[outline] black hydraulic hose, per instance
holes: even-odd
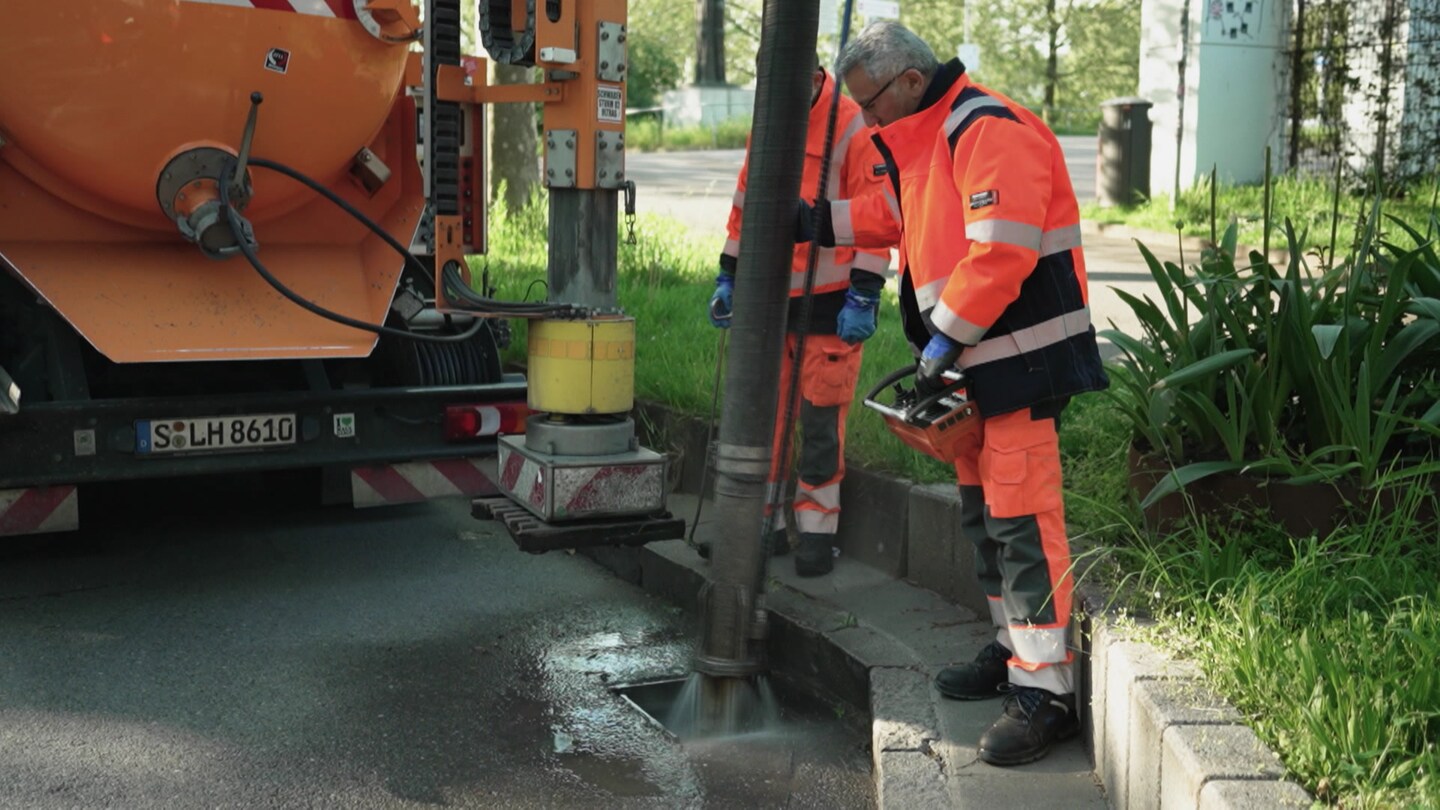
[[[430,271],[401,243],[366,215],[328,188],[308,176],[289,166],[272,160],[252,157],[248,164],[274,171],[304,185],[329,200],[382,239],[419,273],[429,275]],[[442,290],[437,293],[454,292],[471,306],[465,308],[476,311],[505,315],[551,315],[562,316],[572,313],[571,305],[501,301],[484,297],[470,290],[456,272],[442,274],[445,282],[456,285],[453,290]],[[222,202],[228,209],[223,188],[222,184]]]
[[[485,324],[477,317],[467,330],[453,335],[426,335],[369,323],[327,309],[299,295],[279,281],[264,265],[243,233],[243,224],[237,211],[229,205],[228,183],[222,180],[219,184],[221,205],[226,214],[228,224],[242,253],[257,273],[280,294],[302,308],[321,317],[352,328],[380,335],[386,335],[431,342],[457,343],[473,338]]]

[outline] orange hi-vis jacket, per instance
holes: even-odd
[[[826,197],[835,200],[871,193],[882,188],[886,178],[885,164],[870,139],[857,103],[842,94],[838,106]],[[813,291],[816,298],[812,318],[826,323],[818,331],[834,332],[834,315],[843,304],[844,293],[852,283],[852,269],[862,286],[876,292],[883,286],[884,274],[889,265],[889,244],[865,251],[848,246],[825,248],[815,245],[819,253]],[[820,94],[810,109],[801,190],[801,196],[809,200],[818,188],[829,110],[837,85],[827,70]],[[739,254],[742,218],[747,186],[749,151],[744,159],[727,224],[727,238],[721,256],[722,269],[733,274]],[[810,244],[797,244],[793,255],[790,294],[794,299],[803,295]]]
[[[873,246],[900,244],[902,315],[907,337],[918,352],[936,331],[967,345],[959,360],[969,379],[968,391],[983,415],[992,416],[1108,386],[1090,318],[1078,207],[1058,140],[1037,116],[1005,97],[970,81],[958,59],[939,67],[916,112],[881,129],[872,136],[886,162],[889,182],[879,194],[832,203],[832,223],[837,244]]]

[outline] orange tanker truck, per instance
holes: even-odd
[[[614,521],[627,539],[676,532],[658,497],[635,498],[636,487],[664,480],[664,459],[637,446],[629,418],[634,326],[614,302],[615,198],[623,187],[624,0],[525,0],[480,2],[482,34],[492,58],[544,67],[544,82],[516,87],[485,86],[482,61],[460,56],[460,0],[274,0],[73,0],[6,4],[0,33],[0,535],[75,528],[81,488],[100,481],[317,467],[348,483],[356,506],[408,501],[446,494],[506,496],[527,518],[492,502],[495,513],[544,548],[544,537],[575,537],[576,520]],[[488,279],[473,276],[463,256],[485,251],[483,131],[487,104],[514,101],[546,104],[546,174],[552,194],[550,300],[530,303],[498,301]],[[501,370],[510,318],[532,319],[531,369],[549,374],[544,385]],[[583,503],[553,483],[567,475],[589,486]]]

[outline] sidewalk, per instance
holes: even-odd
[[[930,683],[940,668],[969,659],[994,637],[988,620],[925,589],[842,555],[831,575],[809,579],[796,577],[790,557],[775,559],[770,567],[767,606],[771,612],[770,664],[847,701],[869,708],[872,721],[872,765],[880,808],[1107,808],[1081,735],[1061,744],[1043,761],[1015,768],[998,768],[978,761],[976,747],[980,734],[1000,715],[1002,701],[955,701],[941,698]],[[689,605],[708,574],[708,564],[682,540],[650,544],[641,552],[642,586]],[[695,509],[695,495],[673,494],[668,501],[672,513],[690,519]],[[713,542],[716,526],[703,512],[695,539]],[[603,565],[608,555],[596,555]]]
[[[941,699],[931,683],[940,667],[968,660],[992,637],[985,600],[973,578],[973,549],[957,532],[958,495],[953,486],[916,484],[854,467],[842,486],[847,513],[836,542],[842,553],[832,574],[811,580],[795,577],[788,557],[775,562],[767,574],[770,672],[868,714],[872,740],[872,771],[880,808],[954,807],[1183,808],[1190,810],[1307,807],[1311,800],[1300,787],[1284,780],[1283,767],[1234,711],[1208,689],[1202,674],[1191,663],[1172,661],[1106,616],[1104,595],[1079,592],[1071,641],[1077,652],[1077,702],[1083,723],[1080,739],[1063,742],[1042,762],[1006,770],[977,761],[975,742],[1001,710],[1001,701],[960,702]],[[709,564],[678,539],[639,548],[592,549],[585,553],[620,576],[694,613]],[[693,517],[704,464],[705,426],[699,421],[644,403],[645,443],[671,452],[676,468],[669,510],[688,521]],[[713,507],[704,509],[696,540],[714,540]]]

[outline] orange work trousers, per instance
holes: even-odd
[[[797,465],[799,474],[794,505],[796,528],[801,534],[835,535],[840,513],[840,488],[845,472],[844,452],[847,415],[855,392],[862,355],[862,344],[848,345],[836,335],[812,334],[806,336],[801,368],[798,411],[789,422],[800,429]],[[783,487],[791,470],[780,468],[782,443],[791,440],[785,433],[784,406],[789,402],[797,335],[787,333],[780,378],[780,412],[777,417],[772,445],[771,488]],[[777,530],[786,527],[783,511],[773,516],[773,525]]]
[[[1058,437],[1059,408],[1048,408],[1052,413],[1037,417],[1029,408],[983,419],[979,430],[969,438],[954,464],[961,497],[961,535],[975,546],[975,572],[985,592],[999,642],[1013,652],[1009,663],[1011,684],[1045,689],[1057,694],[1073,694],[1073,658],[1068,641],[1073,586],[1070,555],[1065,525]]]

